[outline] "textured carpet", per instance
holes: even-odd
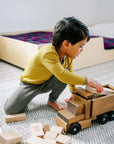
[[[40,95],[39,95],[33,99],[30,103],[26,112],[27,118],[25,121],[15,122],[6,124],[5,121],[5,114],[3,108],[3,106],[6,100],[12,93],[18,85],[19,81],[19,77],[23,70],[11,65],[6,63],[2,61],[0,61],[0,124],[3,132],[13,130],[15,130],[19,132],[19,133],[23,135],[23,142],[28,138],[31,136],[30,128],[30,124],[33,123],[41,122],[43,126],[43,124],[48,124],[51,126],[50,127],[56,124],[55,118],[56,119],[57,112],[48,106],[46,105],[48,97],[48,93]],[[100,125],[97,121],[93,121],[91,126],[85,129],[80,131],[77,135],[74,135],[66,134],[72,137],[71,138],[70,144],[114,144],[114,121],[110,121],[106,124],[104,125]],[[100,81],[102,84],[109,83],[114,85],[114,60],[109,62],[82,69],[75,71],[78,74],[93,78]],[[68,87],[67,87],[58,100],[60,102],[66,106],[65,102],[64,101],[65,98],[70,96],[70,93]]]

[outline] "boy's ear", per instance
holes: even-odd
[[[69,47],[69,43],[71,43],[67,40],[64,40],[63,42],[63,46],[64,48],[68,48]]]

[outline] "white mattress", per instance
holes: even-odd
[[[102,24],[97,24],[93,26],[89,27],[90,35],[93,36],[99,36],[111,38],[114,38],[114,23],[100,23]]]

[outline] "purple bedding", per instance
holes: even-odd
[[[48,32],[36,31],[38,32],[33,32],[21,34],[15,35],[5,35],[6,37],[13,38],[18,40],[22,40],[23,41],[32,43],[36,44],[40,44],[51,43],[52,39],[52,32]]]
[[[40,44],[51,43],[52,39],[52,34],[54,33],[50,32],[46,32],[38,31],[37,32],[33,32],[21,34],[15,35],[4,35],[7,37],[16,39],[24,41],[29,42],[36,44]],[[109,49],[113,49],[114,47],[114,37],[113,39],[111,38],[102,37],[104,38],[104,49],[108,50]],[[93,37],[97,37],[95,36],[90,36]]]
[[[114,49],[114,38],[108,38],[104,37],[104,48],[107,49]]]

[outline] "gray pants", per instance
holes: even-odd
[[[11,96],[11,97],[8,98],[4,106],[4,111],[5,109],[6,114],[15,114],[24,112],[24,111],[26,108],[28,104],[36,95],[44,93],[51,91],[49,95],[49,99],[47,99],[51,102],[55,102],[61,93],[65,88],[67,84],[63,83],[60,81],[54,76],[51,77],[51,78],[44,83],[36,85],[37,84],[29,84],[24,82],[20,82],[20,84],[18,88],[16,90]]]

